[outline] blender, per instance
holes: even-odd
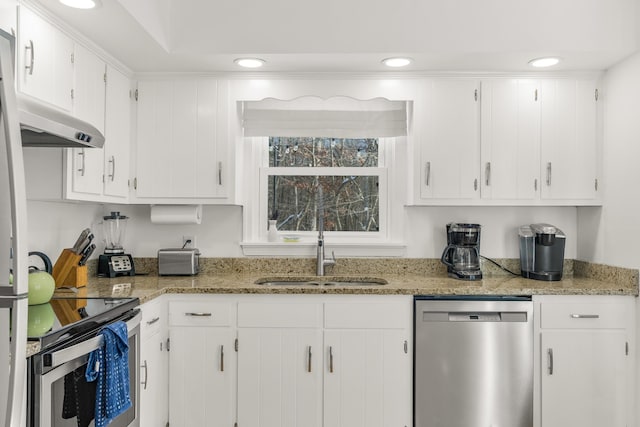
[[[480,233],[481,227],[479,224],[457,223],[450,223],[446,225],[447,233],[447,246],[442,255],[441,260],[447,267],[448,276],[454,278],[464,280],[482,280],[482,275],[479,252],[480,244]]]
[[[99,256],[98,265],[98,276],[103,277],[131,276],[135,275],[135,270],[132,256],[125,253],[121,243],[124,238],[128,218],[116,211],[107,216],[103,216],[103,229],[106,246],[103,254]]]

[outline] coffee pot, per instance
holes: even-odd
[[[478,280],[482,279],[482,274],[480,266],[480,256],[479,252],[480,244],[480,231],[481,227],[479,224],[459,223],[450,223],[446,225],[447,235],[447,245],[441,257],[441,261],[447,266],[447,270],[449,277],[464,280]]]

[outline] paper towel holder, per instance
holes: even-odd
[[[201,224],[202,218],[202,204],[197,205],[151,205],[150,214],[151,223],[158,224]]]

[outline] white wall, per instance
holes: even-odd
[[[81,230],[86,227],[91,227],[95,234],[98,247],[94,257],[101,253],[104,247],[101,222],[102,216],[116,209],[129,218],[124,246],[126,251],[138,257],[156,257],[158,248],[181,247],[183,235],[196,235],[197,245],[204,257],[243,257],[239,243],[242,239],[242,208],[238,206],[204,206],[202,225],[159,225],[150,223],[150,206],[133,205],[129,206],[29,201],[30,250],[41,250],[50,255],[54,261],[64,247],[70,247]],[[482,227],[481,251],[485,256],[499,258],[518,258],[517,233],[518,226],[535,222],[549,222],[559,227],[568,235],[566,257],[575,259],[577,246],[576,208],[570,207],[544,208],[508,207],[411,207],[405,209],[404,229],[407,248],[406,256],[414,258],[439,258],[446,244],[445,224],[452,221],[481,223]]]
[[[603,81],[604,119],[604,139],[603,180],[602,184],[604,205],[601,209],[593,208],[578,208],[578,231],[580,235],[580,245],[578,249],[578,259],[629,268],[640,268],[640,246],[637,241],[640,233],[640,52],[608,70]]]

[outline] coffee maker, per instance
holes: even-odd
[[[558,281],[562,279],[564,258],[564,251],[566,238],[564,233],[556,227],[550,224],[539,223],[519,227],[519,239],[520,253],[521,273],[522,277],[538,280],[549,281]]]
[[[120,214],[120,212],[111,212],[111,214],[103,217],[103,229],[106,246],[103,254],[99,256],[98,263],[98,276],[111,278],[121,276],[135,276],[135,270],[133,262],[133,258],[130,254],[126,254],[121,243],[124,238],[128,217]]]
[[[446,225],[447,235],[447,246],[444,250],[441,260],[447,267],[448,276],[454,278],[464,280],[481,280],[482,276],[479,251],[480,247],[480,233],[481,227],[479,224],[459,223],[450,223]]]

